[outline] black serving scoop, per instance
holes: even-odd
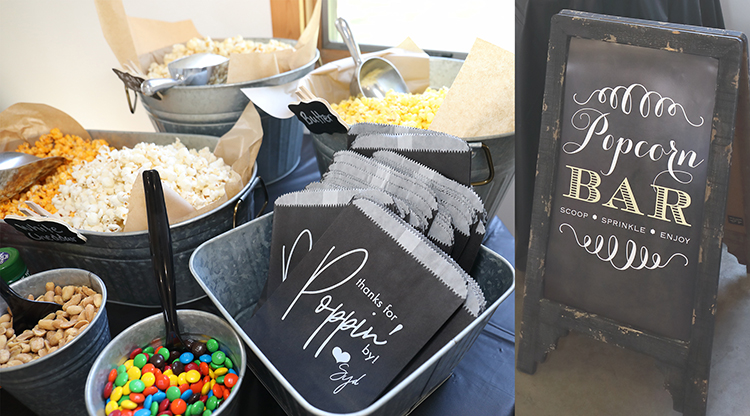
[[[0,277],[0,295],[6,302],[12,314],[13,328],[16,335],[20,335],[24,331],[28,329],[32,329],[38,322],[49,314],[62,309],[62,305],[52,302],[34,301],[24,298],[17,293]]]
[[[157,170],[147,170],[142,173],[147,216],[149,241],[153,267],[165,320],[166,332],[165,344],[171,350],[181,350],[188,348],[180,334],[177,316],[176,302],[176,287],[175,283],[171,236],[161,180]]]

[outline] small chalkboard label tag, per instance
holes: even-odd
[[[117,69],[113,68],[113,70],[115,73],[125,85],[128,88],[133,90],[137,92],[141,92],[141,85],[145,80],[144,78],[138,77],[126,72],[121,71]]]
[[[307,101],[302,101],[296,104],[289,104],[289,108],[297,117],[312,133],[321,134],[346,133],[348,130],[348,126],[340,117],[336,112],[332,110],[327,102],[318,99]]]
[[[744,224],[743,218],[729,215],[731,216],[728,216],[728,222],[731,224],[743,226]]]
[[[61,220],[47,217],[25,217],[14,215],[9,215],[4,218],[4,221],[29,238],[36,241],[43,241],[63,243],[86,244],[87,238]]]

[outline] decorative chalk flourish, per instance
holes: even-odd
[[[628,240],[625,251],[626,261],[622,266],[617,266],[613,260],[618,253],[619,249],[619,242],[616,236],[612,235],[607,239],[607,249],[606,256],[603,256],[605,238],[601,235],[596,236],[595,245],[591,236],[587,235],[583,236],[583,241],[579,240],[577,233],[574,227],[567,223],[562,223],[559,228],[560,233],[563,233],[563,227],[566,226],[572,230],[575,239],[578,246],[586,250],[589,254],[596,255],[601,261],[608,262],[616,269],[622,271],[631,268],[637,270],[646,269],[653,270],[657,268],[664,268],[676,257],[682,257],[685,261],[684,267],[688,265],[688,259],[683,253],[673,253],[663,264],[661,255],[653,253],[649,259],[649,251],[647,247],[643,246],[638,250],[637,244],[632,240]],[[640,265],[635,264],[637,255],[640,254]]]
[[[595,95],[598,102],[603,104],[608,102],[612,109],[616,109],[619,107],[624,114],[630,114],[632,109],[634,99],[633,94],[634,89],[642,89],[644,93],[640,100],[639,107],[640,114],[643,118],[647,118],[651,113],[652,100],[655,100],[653,114],[657,117],[661,117],[664,113],[665,108],[668,115],[673,116],[677,115],[678,109],[682,112],[685,119],[691,126],[696,127],[702,126],[704,122],[704,118],[700,116],[700,122],[696,123],[692,122],[687,115],[683,106],[675,101],[671,97],[666,97],[655,91],[650,91],[644,86],[638,83],[634,83],[629,86],[606,87],[593,91],[585,101],[579,102],[576,97],[578,93],[574,93],[573,100],[580,105],[586,105]]]

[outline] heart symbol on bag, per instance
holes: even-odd
[[[332,353],[338,364],[339,363],[348,363],[351,357],[349,353],[343,351],[340,347],[337,346],[333,348]]]

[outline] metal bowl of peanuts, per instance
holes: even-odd
[[[0,386],[37,414],[56,416],[85,414],[84,392],[87,375],[96,358],[110,341],[109,325],[106,312],[107,290],[101,279],[92,273],[81,269],[56,269],[29,276],[11,285],[14,290],[23,296],[30,296],[37,300],[53,301],[63,305],[63,310],[44,318],[32,329],[19,334],[13,334],[10,313],[0,315],[0,354]],[[0,311],[7,312],[7,305],[0,299]]]

